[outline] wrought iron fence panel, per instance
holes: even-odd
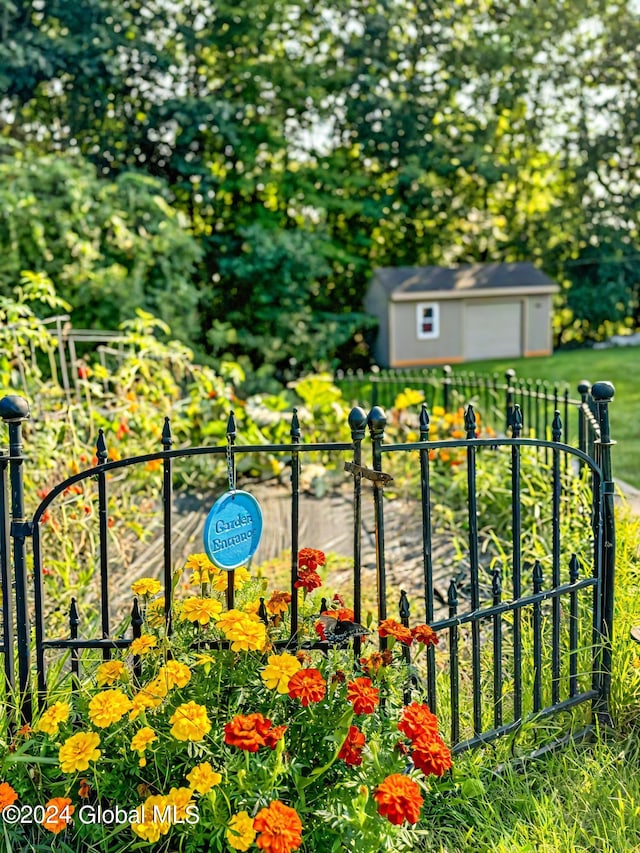
[[[465,438],[429,440],[429,409],[425,403],[420,410],[417,442],[385,443],[386,414],[378,404],[368,412],[354,406],[349,416],[350,441],[305,442],[294,409],[287,444],[238,445],[234,415],[227,420],[225,445],[175,449],[169,419],[165,419],[158,452],[111,462],[102,430],[96,442],[96,465],[57,484],[41,501],[31,518],[25,519],[21,422],[28,417],[28,405],[18,397],[0,399],[0,415],[9,428],[9,451],[0,456],[0,560],[2,591],[2,647],[6,684],[22,697],[21,717],[31,719],[33,686],[42,702],[47,694],[48,655],[67,654],[73,683],[81,681],[83,652],[94,650],[106,661],[114,649],[126,649],[141,632],[143,620],[137,599],[131,598],[128,614],[117,624],[111,611],[110,495],[113,478],[159,463],[162,526],[162,573],[166,628],[171,632],[174,549],[173,487],[177,464],[196,457],[226,466],[230,487],[234,487],[237,462],[248,454],[271,454],[289,467],[291,631],[280,647],[300,646],[297,592],[301,467],[312,453],[325,453],[352,478],[353,540],[353,598],[355,623],[362,623],[363,576],[362,571],[363,506],[371,499],[374,517],[377,620],[387,620],[392,607],[407,628],[417,614],[443,638],[441,648],[427,647],[425,667],[416,669],[404,695],[408,702],[416,688],[423,690],[434,713],[445,707],[453,751],[471,748],[519,729],[529,718],[541,719],[583,704],[606,720],[610,687],[615,537],[608,415],[614,387],[600,382],[581,389],[577,447],[568,445],[561,412],[571,405],[567,395],[552,397],[555,407],[545,439],[528,437],[524,415],[529,398],[524,390],[507,398],[510,436],[478,437],[474,404],[467,404],[464,415]],[[94,488],[96,535],[85,559],[96,559],[99,636],[87,637],[83,622],[86,602],[70,598],[65,638],[51,636],[44,579],[46,568],[43,523],[58,501],[75,488]],[[414,502],[419,509],[422,556],[421,593],[396,588],[391,605],[385,524],[386,492],[394,480],[388,469],[399,459],[410,468]],[[435,618],[433,545],[439,504],[434,497],[447,481],[438,465],[445,458],[463,462],[459,476],[466,480],[465,505],[457,523],[467,533],[461,572],[451,577],[446,594],[446,616]],[[487,531],[494,506],[483,490],[489,469],[498,471],[510,538],[502,555],[487,562]],[[531,507],[525,483],[537,465],[546,484],[536,510],[547,515],[550,535],[545,551],[527,544]],[[574,499],[572,483],[587,482],[590,488],[582,529],[563,538],[563,520],[567,502]],[[494,387],[466,376],[463,390],[475,400]],[[228,572],[226,607],[234,607],[234,570]],[[33,557],[33,581],[28,583],[27,550]],[[356,635],[352,642],[357,665],[362,639]],[[370,443],[371,468],[364,463],[364,442]],[[306,641],[307,647],[326,650],[330,643]],[[404,659],[412,664],[411,648],[402,649]],[[134,657],[134,674],[140,671],[140,660]],[[379,648],[386,649],[388,640],[382,635]],[[455,399],[449,387],[447,403]]]

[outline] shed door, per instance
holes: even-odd
[[[509,302],[493,303],[482,303],[466,302],[465,309],[464,355],[467,360],[521,356],[523,351],[522,340],[522,303],[519,299]]]

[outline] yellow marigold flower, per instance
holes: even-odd
[[[292,676],[301,669],[301,663],[292,655],[286,652],[279,655],[269,655],[267,666],[261,671],[261,677],[269,689],[276,689],[281,694],[287,694],[289,682]]]
[[[167,695],[168,690],[166,682],[157,678],[151,681],[146,685],[142,687],[138,693],[134,695],[131,704],[130,719],[134,720],[147,709],[158,707]]]
[[[100,743],[100,736],[94,732],[80,732],[68,738],[59,750],[59,760],[62,772],[69,773],[88,770],[90,761],[98,761],[102,752],[97,748]]]
[[[172,724],[171,733],[176,739],[186,741],[197,741],[202,740],[211,729],[211,725],[207,713],[206,708],[192,701],[177,707],[169,722]]]
[[[165,596],[152,600],[147,606],[145,616],[145,620],[148,626],[155,628],[162,627],[165,623]]]
[[[167,802],[172,808],[172,819],[174,816],[176,821],[185,820],[189,815],[187,808],[196,804],[193,799],[193,792],[191,788],[183,787],[178,788],[172,787],[166,798]]]
[[[211,575],[219,571],[210,561],[206,554],[200,553],[190,555],[185,564],[185,569],[191,569],[193,572],[190,581],[193,584],[209,583]]]
[[[247,650],[258,650],[263,648],[267,641],[265,624],[256,615],[248,614],[238,611],[228,611],[227,618],[234,614],[233,619],[219,620],[217,626],[232,643],[231,647],[233,651]]]
[[[158,673],[157,679],[165,683],[168,690],[176,686],[180,688],[184,687],[189,681],[191,677],[191,671],[187,665],[175,660],[169,660],[165,665],[161,667]]]
[[[46,710],[34,728],[38,731],[44,732],[52,736],[57,734],[60,723],[68,721],[70,709],[68,704],[64,702],[56,702]]]
[[[241,811],[232,817],[226,832],[226,838],[229,846],[236,850],[245,851],[251,846],[256,836],[256,832],[253,828],[253,820],[246,811]]]
[[[207,794],[210,790],[221,782],[222,778],[221,774],[213,770],[209,762],[203,762],[192,769],[186,777],[190,784],[191,789],[202,794]]]
[[[220,569],[213,568],[209,572],[209,581],[213,589],[220,592],[226,591],[228,587],[228,572]],[[250,574],[244,566],[240,566],[234,570],[234,589],[238,590],[242,588],[251,578]]]
[[[173,809],[168,808],[167,797],[160,795],[148,796],[142,806],[136,809],[138,820],[130,824],[131,830],[141,838],[151,843],[158,841],[161,835],[166,835],[170,830],[171,824],[169,819]]]
[[[119,661],[107,661],[97,667],[96,676],[98,686],[111,685],[116,681],[123,680],[126,674],[126,668],[123,662]]]
[[[206,568],[210,567],[214,569],[213,565],[205,553],[190,554],[185,563],[185,569],[191,569],[198,570],[202,568]]]
[[[149,726],[144,726],[131,738],[130,749],[138,752],[141,758],[149,745],[158,739],[154,731]]]
[[[92,723],[101,728],[105,728],[120,720],[124,714],[128,712],[132,706],[130,699],[120,690],[108,690],[97,694],[92,698],[89,704],[89,717]]]
[[[222,611],[222,604],[218,601],[214,599],[204,598],[194,596],[184,600],[182,604],[182,610],[180,618],[183,621],[197,622],[203,625],[208,624],[211,620],[216,618]]]
[[[210,664],[215,662],[215,659],[212,655],[204,653],[195,653],[195,665],[205,665]]]
[[[227,630],[235,625],[238,620],[242,618],[245,614],[241,611],[237,609],[232,609],[222,613],[216,623],[216,627],[220,630],[226,633]]]
[[[138,638],[133,639],[129,647],[130,651],[133,655],[140,656],[144,655],[148,653],[157,646],[157,638],[151,635],[144,634]]]
[[[136,581],[131,585],[131,589],[134,595],[145,596],[150,597],[148,596],[156,595],[162,588],[161,584],[156,578],[143,578]]]

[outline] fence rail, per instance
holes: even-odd
[[[363,371],[337,371],[334,381],[346,397],[355,403],[371,399],[374,405],[391,407],[398,394],[407,388],[421,390],[430,409],[440,406],[448,412],[471,403],[482,411],[484,418],[499,432],[506,434],[510,433],[515,403],[519,405],[525,426],[525,432],[529,437],[550,438],[556,410],[562,414],[563,433],[562,439],[565,444],[576,443],[581,434],[573,414],[589,398],[590,384],[582,383],[579,387],[580,399],[572,397],[567,383],[555,383],[518,377],[513,369],[507,370],[502,378],[496,373],[486,375],[465,371],[454,371],[448,364],[441,369],[429,368],[414,370],[388,369],[367,373]]]
[[[349,415],[350,440],[305,444],[295,410],[291,419],[289,443],[261,446],[236,444],[236,419],[228,418],[225,446],[174,449],[169,420],[165,420],[158,452],[110,462],[102,431],[96,443],[97,465],[66,479],[50,491],[30,517],[25,518],[22,422],[30,416],[26,401],[13,395],[0,400],[0,416],[9,429],[9,450],[0,455],[0,546],[5,683],[22,697],[21,716],[27,721],[33,717],[32,691],[45,700],[49,655],[62,650],[71,656],[70,673],[76,684],[81,679],[83,652],[96,649],[105,660],[115,648],[127,648],[143,624],[136,598],[132,600],[126,632],[115,631],[110,606],[110,573],[109,500],[113,473],[125,474],[158,459],[161,463],[165,616],[170,629],[173,564],[173,484],[177,466],[194,455],[229,461],[231,477],[242,456],[262,452],[277,456],[290,466],[291,628],[285,647],[297,647],[301,643],[297,588],[301,465],[317,450],[329,455],[353,482],[353,598],[355,622],[362,623],[363,567],[363,505],[372,500],[375,531],[375,590],[378,623],[388,619],[393,592],[400,622],[409,628],[413,610],[444,638],[441,649],[428,648],[424,686],[434,713],[448,695],[450,741],[455,752],[482,744],[518,728],[526,720],[584,705],[606,720],[610,687],[615,533],[608,410],[615,389],[606,381],[581,390],[580,402],[561,397],[578,413],[577,448],[568,444],[559,406],[550,422],[548,438],[526,436],[521,402],[527,398],[511,384],[501,389],[509,419],[508,435],[478,438],[474,404],[465,406],[465,438],[429,441],[429,407],[421,406],[419,440],[406,443],[386,442],[386,412],[377,404],[367,413],[356,405]],[[99,636],[89,637],[81,625],[83,602],[73,598],[68,616],[68,637],[48,636],[47,595],[43,579],[47,545],[42,521],[71,486],[89,482],[97,484],[96,545],[86,559],[95,560],[100,599]],[[434,538],[437,519],[438,454],[455,452],[465,457],[467,550],[447,590],[447,617],[434,620]],[[385,541],[386,493],[394,460],[404,460],[411,471],[419,472],[412,495],[421,517],[422,589],[418,596],[390,589],[387,573],[389,543]],[[510,542],[508,559],[486,565],[479,526],[481,481],[491,468],[500,472],[502,490],[508,489]],[[540,498],[551,523],[550,553],[534,558],[525,541],[523,510],[528,481],[545,455],[550,459],[547,491]],[[563,517],[581,471],[588,471],[589,491],[582,529],[563,536]],[[234,573],[230,570],[226,598],[228,609],[234,606]],[[33,560],[33,580],[27,575],[27,552]],[[361,637],[352,639],[357,662],[361,646]],[[364,465],[364,450],[369,445],[370,467]],[[327,649],[327,643],[319,640],[312,648]],[[387,648],[387,637],[380,637],[380,650]],[[410,662],[409,647],[402,654]]]

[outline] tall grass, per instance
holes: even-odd
[[[503,761],[505,743],[456,758],[451,789],[436,796],[427,804],[424,821],[427,828],[424,853],[497,853],[625,853],[640,851],[640,650],[629,637],[629,627],[640,619],[640,567],[639,562],[640,520],[624,509],[618,514],[616,597],[611,704],[612,727],[601,727],[592,741],[575,743],[535,761],[513,764]]]

